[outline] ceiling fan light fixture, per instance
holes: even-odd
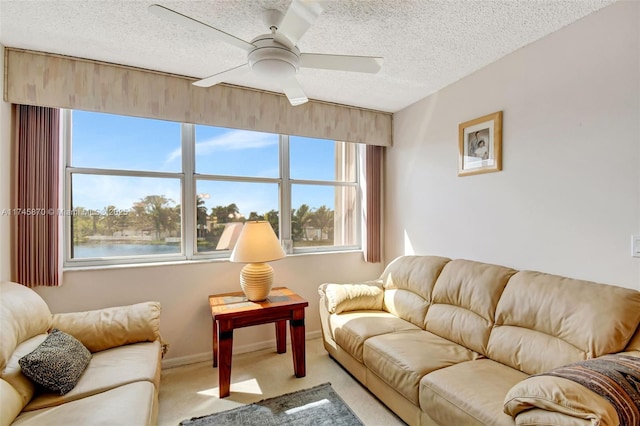
[[[274,79],[277,78],[285,78],[296,74],[296,69],[288,62],[275,59],[265,59],[252,64],[252,70],[261,76]]]
[[[272,35],[267,35],[255,38],[252,42],[256,47],[248,53],[248,62],[251,69],[259,75],[268,78],[276,79],[285,78],[295,75],[299,69],[300,61],[300,54],[297,48],[289,49],[274,41]]]

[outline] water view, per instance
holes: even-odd
[[[96,258],[120,256],[139,256],[165,254],[180,254],[180,244],[132,244],[128,243],[118,244],[96,244],[86,243],[84,244],[75,244],[73,248],[74,252],[74,258]]]

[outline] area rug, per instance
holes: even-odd
[[[325,383],[309,389],[302,390],[272,398],[263,400],[259,402],[206,416],[194,418],[180,422],[180,426],[209,426],[218,425],[241,426],[293,425],[322,426],[363,426],[363,424],[337,393],[332,388],[330,383]]]

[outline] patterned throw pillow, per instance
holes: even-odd
[[[88,349],[82,345],[82,343],[72,336],[57,329],[53,329],[47,337],[35,350],[19,359],[19,364],[24,374],[36,383],[47,389],[64,395],[73,389],[90,362],[92,356]]]

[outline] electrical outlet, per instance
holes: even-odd
[[[640,235],[633,235],[632,238],[631,249],[632,247],[632,256],[635,257],[640,257]]]

